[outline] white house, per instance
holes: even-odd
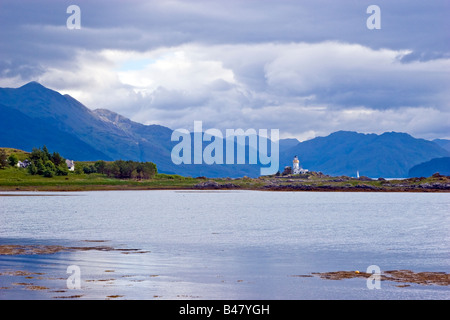
[[[75,164],[73,160],[70,160],[66,159],[65,161],[69,171],[74,171],[75,169]]]
[[[25,160],[22,162],[23,161],[18,161],[17,166],[17,167],[22,168],[27,168],[30,164],[31,162],[27,159]]]

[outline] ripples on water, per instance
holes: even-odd
[[[140,249],[136,251],[104,250],[79,250],[40,255],[0,256],[1,287],[0,298],[51,298],[58,297],[146,299],[409,299],[449,299],[448,287],[412,285],[404,288],[384,281],[380,290],[368,290],[365,280],[355,279],[335,281],[309,277],[310,273],[344,270],[365,270],[369,265],[377,265],[383,270],[407,269],[415,271],[449,271],[450,224],[449,220],[450,198],[448,194],[404,193],[362,193],[222,191],[218,192],[160,191],[98,191],[74,193],[2,193],[10,196],[0,197],[0,244],[37,244],[75,246],[107,246],[117,249]],[[68,265],[80,265],[82,289],[67,290]],[[49,289],[33,290],[25,283],[38,284]],[[12,274],[13,270],[35,272],[26,276]]]

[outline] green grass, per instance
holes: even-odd
[[[26,169],[8,167],[0,170],[0,190],[68,190],[80,190],[121,189],[134,189],[185,188],[190,187],[198,183],[198,180],[175,175],[170,175],[158,174],[152,179],[145,180],[121,179],[110,178],[102,174],[76,174],[71,172],[68,176],[55,176],[51,178],[47,178],[39,175],[29,175]]]
[[[55,176],[51,178],[47,178],[39,175],[30,175],[25,169],[14,167],[7,167],[0,170],[0,190],[26,190],[71,191],[96,190],[133,189],[170,189],[189,188],[200,182],[196,179],[173,174],[157,174],[151,179],[145,180],[123,179],[110,178],[103,174],[76,174],[72,171],[66,176]],[[30,153],[25,151],[13,148],[0,148],[4,150],[8,156],[15,153],[21,162],[29,158]],[[85,165],[94,165],[95,161],[76,162]]]
[[[1,149],[5,150],[6,153],[8,157],[12,154],[16,154],[16,157],[17,155],[19,161],[24,161],[24,160],[29,158],[29,154],[31,153],[18,149],[12,148],[0,148],[1,151]]]

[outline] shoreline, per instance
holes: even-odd
[[[396,193],[400,192],[409,193],[450,193],[450,187],[445,187],[441,188],[413,186],[397,187],[375,187],[368,185],[359,185],[350,187],[346,186],[332,186],[328,185],[314,186],[298,184],[290,185],[277,185],[273,186],[269,185],[257,186],[229,186],[217,183],[211,183],[211,185],[175,186],[167,186],[163,187],[149,186],[119,185],[65,185],[43,186],[1,186],[0,184],[0,196],[15,196],[2,194],[1,192],[72,192],[95,191],[162,191],[166,190],[183,191],[261,191],[284,192],[387,192]]]
[[[229,190],[309,192],[417,192],[450,193],[450,176],[446,176],[436,173],[429,177],[389,179],[380,178],[376,179],[365,177],[356,178],[345,176],[331,176],[316,172],[298,175],[281,175],[263,176],[256,178],[245,177],[235,178],[210,178],[202,176],[194,178],[175,175],[159,174],[149,179],[123,179],[111,178],[101,174],[70,174],[64,177],[60,176],[49,178],[29,175],[20,170],[11,169],[7,171],[0,170],[0,191],[38,191],[67,192],[72,191],[145,190]]]
[[[341,188],[324,186],[326,187],[303,187],[301,186],[285,187],[248,188],[244,187],[235,188],[219,187],[202,188],[190,187],[133,187],[111,186],[93,186],[80,188],[80,187],[54,186],[44,187],[40,186],[26,187],[19,187],[5,188],[0,185],[0,196],[24,196],[22,195],[12,195],[1,194],[1,192],[62,192],[60,193],[69,192],[98,191],[172,191],[250,191],[289,192],[367,192],[402,193],[450,193],[450,189],[431,189],[409,188],[395,188],[383,189],[361,188]],[[45,196],[43,195],[34,195],[30,194],[29,196]]]
[[[14,188],[8,189],[0,188],[0,197],[7,196],[58,196],[56,195],[47,195],[29,194],[25,195],[21,194],[1,194],[1,192],[59,192],[63,193],[68,192],[81,192],[104,191],[194,191],[250,191],[273,192],[353,192],[364,193],[362,192],[383,193],[450,193],[450,190],[445,190],[433,189],[429,190],[411,189],[388,189],[376,190],[352,188],[346,188],[342,189],[338,188],[333,189],[325,188],[284,188],[280,189],[276,188],[237,188],[233,189],[229,188],[204,188],[200,189],[194,188],[182,188],[178,187],[168,188],[154,188],[150,187],[132,188],[111,188],[107,187],[105,188],[101,187],[91,188],[63,188],[39,187],[37,188]]]

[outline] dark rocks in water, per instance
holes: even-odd
[[[196,189],[220,189],[220,185],[217,182],[213,181],[207,181],[194,185],[195,190]]]
[[[450,190],[450,184],[446,183],[447,184],[435,183],[424,183],[419,185],[419,188],[427,189],[431,189],[436,190],[434,189],[443,190]]]
[[[232,183],[220,184],[215,181],[213,181],[209,180],[195,185],[192,187],[195,189],[206,189],[210,190],[211,189],[231,189],[240,188],[240,186]]]
[[[378,275],[381,281],[390,281],[404,283],[413,283],[423,285],[431,285],[450,286],[450,274],[443,272],[414,272],[410,270],[392,270],[388,271],[385,271]],[[357,278],[370,278],[375,274],[357,271],[345,271],[321,272],[313,272],[312,276],[318,276],[322,279],[331,280],[339,280]]]
[[[377,190],[380,188],[371,185],[367,185],[363,184],[361,185],[355,185],[354,188],[359,189],[375,190]]]

